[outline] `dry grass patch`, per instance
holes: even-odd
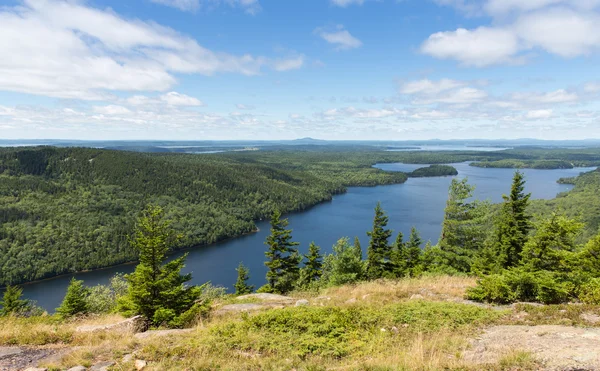
[[[331,304],[341,304],[351,301],[363,301],[379,305],[393,303],[407,299],[414,295],[420,295],[423,299],[430,300],[458,301],[464,298],[467,288],[476,286],[476,277],[430,276],[417,278],[408,278],[397,280],[380,280],[361,283],[354,285],[349,285],[331,288],[324,290],[320,295],[330,298]]]

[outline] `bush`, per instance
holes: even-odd
[[[600,278],[594,278],[585,284],[580,287],[579,294],[579,299],[584,303],[589,304],[600,305]]]
[[[505,270],[500,274],[495,274],[487,276],[479,280],[477,286],[468,290],[467,297],[472,300],[502,304],[512,303],[517,301],[534,302],[540,302],[546,304],[556,304],[568,301],[570,297],[574,296],[575,285],[554,272],[546,271],[531,272],[520,269]]]
[[[99,285],[89,288],[89,294],[86,298],[89,313],[108,313],[116,311],[118,299],[127,294],[128,285],[123,275],[117,274],[111,280],[109,285]]]

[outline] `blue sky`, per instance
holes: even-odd
[[[143,0],[127,1],[27,0],[0,2],[0,138],[131,139],[291,139],[308,136],[326,139],[422,139],[511,138],[573,139],[600,138],[600,0]]]

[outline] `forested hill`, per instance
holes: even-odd
[[[137,257],[129,246],[128,239],[139,212],[147,203],[156,203],[164,208],[169,219],[176,221],[175,228],[183,236],[179,248],[211,243],[255,230],[254,220],[266,217],[276,208],[284,212],[305,209],[344,191],[346,186],[388,184],[404,182],[407,176],[402,173],[389,173],[370,167],[382,155],[320,154],[318,159],[312,154],[297,154],[295,160],[286,155],[287,165],[278,164],[279,153],[260,154],[267,157],[234,156],[167,154],[151,154],[80,148],[39,147],[26,149],[0,149],[0,285],[35,280],[63,273],[92,269],[133,260]]]

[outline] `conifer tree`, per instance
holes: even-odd
[[[388,241],[392,234],[391,230],[385,228],[388,222],[388,218],[381,206],[379,202],[375,209],[375,214],[372,231],[366,233],[370,237],[370,241],[367,253],[367,265],[366,274],[369,279],[374,279],[381,278],[389,274],[393,274],[393,267],[390,262],[391,256],[391,248]]]
[[[89,289],[83,285],[83,281],[72,278],[68,287],[67,292],[60,306],[55,310],[61,317],[65,318],[80,314],[84,314],[88,312],[87,296],[89,295]]]
[[[303,268],[301,269],[300,274],[299,287],[305,287],[312,283],[317,281],[321,278],[322,274],[322,256],[320,253],[320,247],[313,242],[311,242],[309,246],[309,251],[307,255],[305,255],[306,261]]]
[[[165,263],[166,258],[171,246],[178,238],[171,229],[169,223],[163,219],[163,209],[157,206],[149,206],[144,211],[137,224],[132,245],[139,253],[139,263],[133,273],[126,276],[129,286],[128,294],[121,302],[121,309],[126,312],[143,315],[147,320],[156,325],[176,323],[179,316],[192,308],[202,291],[202,287],[185,285],[192,279],[191,273],[183,275],[180,273],[184,266],[187,254]]]
[[[504,201],[498,218],[497,218],[492,250],[496,258],[496,262],[499,268],[504,269],[516,266],[520,263],[522,251],[525,244],[527,242],[528,234],[531,228],[530,217],[526,212],[531,194],[525,194],[524,189],[525,181],[523,173],[516,171],[514,175],[510,195],[503,195]]]
[[[241,261],[239,265],[236,269],[237,273],[238,273],[237,280],[234,286],[236,295],[243,295],[252,293],[254,290],[254,285],[248,285],[247,282],[249,278],[249,270]]]
[[[357,252],[357,246],[351,245],[348,238],[345,237],[338,240],[332,248],[333,252],[324,258],[322,281],[324,285],[336,286],[360,281],[362,279],[364,267],[364,262]]]
[[[358,258],[361,260],[363,259],[363,252],[359,238],[356,236],[354,239],[354,243],[353,245]]]
[[[404,237],[402,232],[399,232],[393,245],[391,256],[391,262],[393,266],[394,272],[395,277],[404,277],[406,273],[406,245],[403,240]]]
[[[16,286],[7,286],[3,295],[3,298],[0,302],[0,316],[17,315],[21,314],[27,311],[32,306],[29,300],[21,299],[22,295],[22,289]]]
[[[299,264],[302,258],[295,247],[300,244],[292,241],[291,230],[286,229],[288,223],[288,219],[281,219],[281,214],[278,210],[272,214],[271,221],[271,233],[267,238],[265,244],[269,247],[265,254],[268,259],[264,264],[269,268],[266,277],[268,283],[266,288],[261,289],[277,293],[285,293],[291,291],[298,280],[299,274]]]
[[[488,215],[489,202],[467,201],[473,194],[475,187],[468,184],[467,178],[461,180],[453,179],[449,189],[449,195],[445,210],[445,214],[439,244],[439,269],[449,272],[470,272],[473,259],[482,248],[486,233],[485,217]]]
[[[405,256],[405,262],[406,274],[413,276],[417,275],[420,268],[422,251],[421,249],[421,245],[423,242],[418,231],[415,227],[412,227],[410,236],[405,248],[406,253]]]

